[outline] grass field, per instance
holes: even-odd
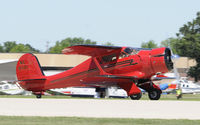
[[[200,125],[200,120],[168,120],[150,119],[127,119],[101,118],[87,118],[69,117],[29,117],[11,116],[0,116],[0,125]]]
[[[200,101],[200,94],[192,95],[194,94],[184,94],[182,99],[179,100],[182,101],[180,100],[184,101]],[[42,98],[47,99],[83,99],[85,98],[78,97],[62,96],[42,96]],[[33,95],[29,96],[17,95],[0,95],[0,98],[37,98]],[[175,95],[173,94],[169,94],[167,95],[161,95],[160,101],[161,100],[177,100]],[[142,98],[140,99],[143,100],[149,100],[149,99],[147,94],[143,94]],[[113,99],[127,100],[130,100],[130,98],[109,98],[107,98],[112,100]],[[92,98],[86,98],[89,99],[94,99]]]

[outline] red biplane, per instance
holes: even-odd
[[[58,74],[50,76],[45,76],[38,61],[37,57],[30,53],[24,54],[19,60],[16,67],[16,71],[18,80],[21,87],[36,94],[36,98],[41,98],[42,93],[47,90],[55,88],[76,87],[96,87],[97,89],[111,86],[115,86],[123,88],[131,98],[135,100],[141,98],[142,94],[140,88],[141,88],[148,92],[149,98],[152,100],[158,100],[162,92],[161,92],[160,88],[153,83],[151,77],[154,75],[167,72],[173,69],[173,63],[171,59],[171,50],[168,48],[144,49],[140,48],[122,47],[110,46],[88,45],[77,45],[66,48],[61,52],[64,54],[75,54],[86,55],[91,57],[77,66],[73,68]]]

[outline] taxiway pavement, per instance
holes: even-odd
[[[200,101],[145,101],[141,100],[137,101],[129,100],[113,100],[91,99],[30,99],[4,98],[0,98],[0,115],[13,116],[55,116],[78,117],[90,117],[113,118],[140,118],[173,119],[200,119]]]

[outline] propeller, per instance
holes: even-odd
[[[174,65],[173,71],[175,75],[176,81],[176,85],[177,83],[176,88],[179,89],[181,88],[180,79],[180,75],[177,69],[176,65]],[[171,51],[172,57],[171,55],[172,60],[174,63],[175,64],[180,57],[179,55],[173,53],[172,49]]]

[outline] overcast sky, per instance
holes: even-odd
[[[68,37],[81,37],[85,39],[90,39],[101,44],[105,42],[111,42],[118,46],[125,46],[140,47],[141,43],[153,40],[158,44],[162,41],[170,37],[174,37],[182,25],[192,20],[196,17],[196,13],[200,10],[200,0],[0,0],[0,44],[6,41],[17,41],[17,43],[29,43],[34,47],[43,51],[46,51],[46,42],[49,41],[51,46],[55,45],[55,41],[60,41]]]

